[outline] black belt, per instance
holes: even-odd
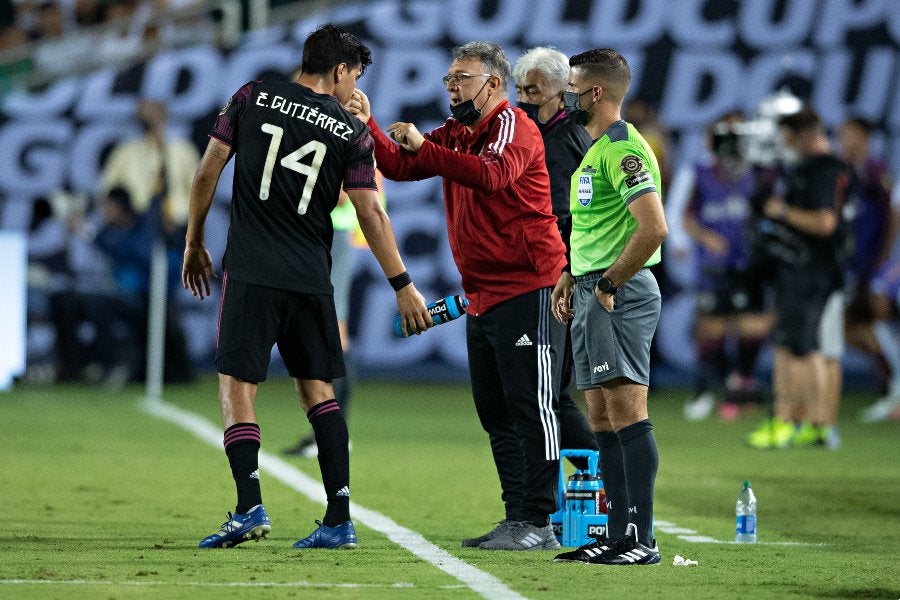
[[[607,269],[602,269],[583,274],[585,275],[575,276],[576,282],[580,282],[598,279],[604,275]],[[638,272],[648,268],[649,267],[641,267]]]
[[[575,276],[576,282],[580,282],[599,279],[601,277],[605,274],[606,269],[603,269],[590,272],[579,276]]]

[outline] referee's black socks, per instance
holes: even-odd
[[[600,431],[594,432],[600,451],[600,466],[605,490],[608,509],[608,518],[607,535],[610,540],[615,540],[625,535],[628,519],[628,495],[627,491],[624,465],[619,437],[613,431]]]
[[[658,466],[658,452],[652,425],[649,418],[625,427],[617,432],[621,446],[628,497],[628,520],[636,525],[639,541],[648,546],[652,546],[653,504],[654,487]]]

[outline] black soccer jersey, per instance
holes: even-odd
[[[344,109],[334,96],[319,94],[302,85],[291,82],[250,82],[241,87],[231,98],[218,117],[211,135],[232,147],[236,154],[230,226],[223,268],[231,276],[251,283],[306,293],[332,293],[330,278],[330,251],[333,234],[330,213],[336,204],[342,184],[345,189],[376,189],[373,155],[373,143],[368,127]]]
[[[785,201],[789,205],[808,210],[831,208],[836,211],[839,221],[838,227],[832,235],[824,237],[806,233],[790,227],[803,242],[809,251],[809,261],[808,268],[822,276],[831,273],[836,282],[841,282],[840,265],[842,246],[846,241],[847,225],[843,218],[844,206],[852,192],[853,176],[852,169],[835,156],[829,154],[812,156],[800,163],[789,178]]]

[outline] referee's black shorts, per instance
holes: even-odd
[[[266,379],[272,348],[276,344],[290,376],[295,378],[329,381],[346,375],[333,297],[329,294],[307,294],[252,284],[230,278],[224,275],[215,362],[218,372],[247,382],[258,383]]]

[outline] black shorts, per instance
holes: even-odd
[[[256,384],[266,379],[272,348],[276,344],[290,376],[295,378],[329,381],[346,375],[333,298],[327,294],[306,294],[251,284],[229,278],[226,273],[224,277],[218,331],[216,358],[217,372]]]
[[[787,348],[793,355],[802,356],[820,349],[820,340],[819,327],[826,304],[833,289],[828,280],[821,278],[817,272],[804,269],[785,269],[779,272],[776,285],[776,303],[775,310],[777,317],[772,336],[775,344]]]
[[[712,316],[729,316],[744,313],[761,313],[766,311],[765,291],[762,282],[753,280],[749,275],[739,271],[728,271],[727,273],[712,277],[708,277],[697,292],[696,299],[697,310],[700,314]]]

